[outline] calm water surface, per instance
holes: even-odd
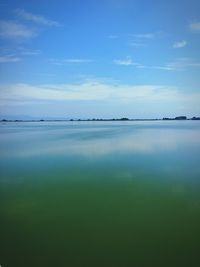
[[[66,267],[142,267],[183,266],[194,267],[199,266],[200,236],[200,123],[196,121],[157,121],[153,122],[76,122],[0,123],[0,266],[5,267],[47,267],[51,266]]]

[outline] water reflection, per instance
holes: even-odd
[[[200,191],[200,186],[199,182],[200,172],[199,160],[200,156],[200,130],[199,123],[183,122],[159,122],[151,123],[147,122],[137,123],[130,122],[125,124],[91,123],[68,123],[9,124],[0,126],[0,204],[0,227],[2,263],[8,266],[19,266],[23,267],[32,266],[97,266],[97,260],[105,258],[98,266],[195,266],[199,259]]]
[[[88,157],[100,157],[112,154],[148,154],[161,153],[164,151],[175,151],[178,149],[186,148],[191,149],[192,147],[197,148],[200,144],[200,127],[191,128],[186,126],[181,128],[179,122],[171,127],[158,122],[150,125],[144,123],[134,123],[126,125],[109,125],[103,124],[89,125],[45,125],[37,125],[26,127],[15,126],[11,129],[5,125],[4,131],[1,131],[0,145],[1,151],[1,157],[27,157],[43,155],[76,155]]]

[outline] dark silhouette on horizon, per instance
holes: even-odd
[[[161,119],[157,119],[151,118],[153,119],[130,119],[126,117],[119,118],[105,119],[100,118],[84,119],[63,119],[34,119],[30,120],[8,119],[4,119],[0,120],[0,122],[36,122],[55,121],[53,122],[60,121],[72,121],[70,122],[76,121],[77,123],[77,121],[81,122],[88,121],[94,122],[95,121],[161,121],[161,120],[165,121],[178,120],[182,121],[183,120],[200,120],[200,117],[197,117],[195,116],[191,118],[187,118],[187,116],[178,116],[174,118],[164,117]]]

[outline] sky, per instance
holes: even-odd
[[[7,118],[83,118],[117,118],[121,117],[138,118],[158,118],[185,115],[189,117],[200,115],[200,0],[104,0],[99,1],[91,0],[0,0],[0,119]]]

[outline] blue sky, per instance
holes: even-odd
[[[50,1],[44,0],[22,1],[1,0],[0,5],[0,113],[1,117],[70,118],[116,117],[145,118],[183,115],[194,116],[200,116],[200,12],[200,2],[196,0],[172,0],[166,1],[150,0],[104,0],[100,1],[84,0],[70,0]]]

